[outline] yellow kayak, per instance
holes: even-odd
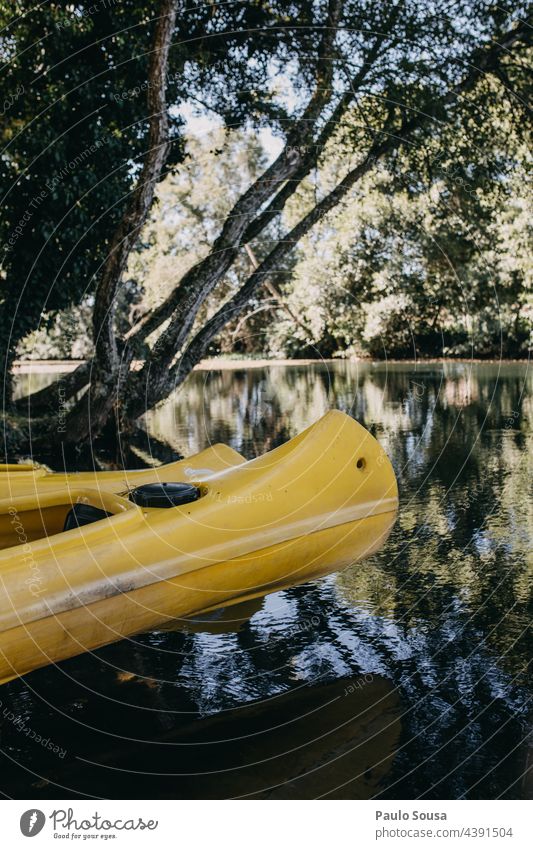
[[[29,465],[0,466],[0,684],[47,664],[56,662],[179,618],[188,617],[311,579],[350,564],[378,549],[392,528],[398,504],[397,484],[391,464],[376,440],[358,423],[340,411],[332,411],[289,442],[248,462],[232,448],[218,443],[190,458],[150,470],[59,474]]]

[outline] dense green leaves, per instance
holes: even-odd
[[[119,4],[96,3],[93,14],[83,14],[78,6],[53,3],[30,8],[30,3],[2,4],[2,15],[7,41],[1,45],[5,65],[2,78],[3,93],[20,92],[4,116],[0,181],[3,209],[1,230],[5,320],[1,330],[19,339],[36,326],[41,310],[49,314],[79,301],[81,296],[95,287],[95,278],[134,177],[136,163],[143,150],[146,104],[137,88],[145,77],[151,26],[142,7],[128,2]],[[13,22],[15,10],[20,14]]]

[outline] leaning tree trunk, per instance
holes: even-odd
[[[126,393],[125,410],[128,419],[132,420],[151,408],[181,385],[192,370],[205,355],[211,342],[229,322],[242,313],[247,305],[297,243],[341,201],[352,187],[386,154],[400,147],[415,127],[410,125],[393,134],[387,131],[387,121],[363,161],[350,171],[339,184],[317,204],[279,241],[262,262],[254,266],[254,271],[240,289],[225,303],[214,314],[189,342],[173,366],[169,369],[166,363],[159,364],[155,352],[141,372],[130,374]]]
[[[131,346],[119,352],[114,321],[116,294],[131,251],[147,218],[153,202],[156,184],[160,178],[170,150],[169,123],[166,95],[166,82],[169,51],[175,26],[178,0],[163,0],[156,26],[148,78],[147,97],[149,112],[149,129],[148,148],[139,180],[131,195],[124,215],[114,234],[95,294],[95,305],[93,319],[93,330],[95,349],[89,389],[68,415],[61,441],[75,444],[102,430],[117,407],[124,375],[128,372],[133,352]]]

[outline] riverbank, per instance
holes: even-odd
[[[205,359],[195,366],[194,371],[229,370],[252,369],[274,366],[308,366],[320,363],[354,362],[363,364],[380,365],[415,365],[466,364],[492,365],[497,364],[525,364],[529,362],[528,358],[514,359],[445,358],[396,359],[378,360],[359,358],[302,359],[233,358],[225,357]],[[82,360],[23,360],[14,362],[13,371],[18,374],[59,373],[63,374],[72,372],[86,361]],[[134,368],[142,367],[142,361],[134,361]]]

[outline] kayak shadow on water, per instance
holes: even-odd
[[[18,732],[4,733],[9,722],[4,719],[2,752],[16,762],[16,770],[3,771],[3,793],[14,798],[47,798],[66,797],[213,799],[242,797],[272,799],[336,798],[367,799],[377,794],[391,767],[400,737],[400,697],[391,682],[382,676],[366,675],[297,686],[279,695],[246,703],[238,708],[205,717],[174,716],[170,728],[132,746],[131,740],[89,733],[87,727],[82,735],[84,752],[73,757],[50,754],[46,764],[39,764],[34,752],[25,762],[13,744]],[[130,691],[140,684],[131,680]]]

